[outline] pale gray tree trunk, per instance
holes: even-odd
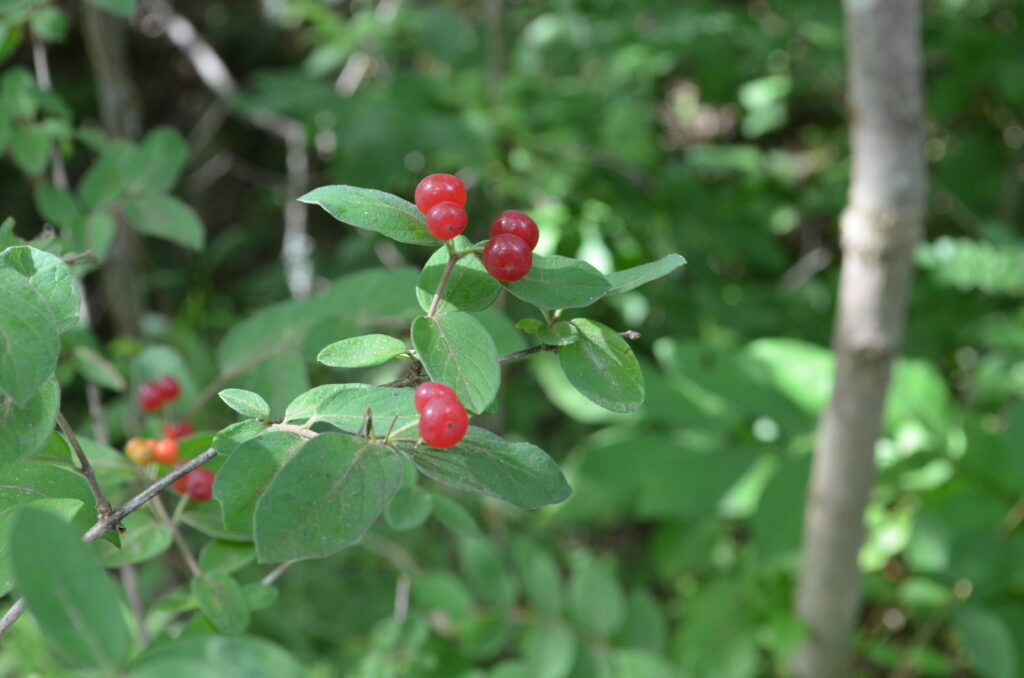
[[[798,614],[808,626],[808,637],[794,659],[794,671],[803,678],[838,678],[848,675],[851,640],[856,627],[861,600],[861,582],[857,559],[863,536],[863,514],[874,482],[874,455],[893,358],[901,346],[912,271],[912,252],[922,233],[926,196],[926,172],[923,144],[923,73],[921,35],[921,0],[844,0],[852,171],[847,206],[841,218],[842,263],[833,338],[837,366],[833,396],[820,421],[805,517],[802,566],[796,600]]]

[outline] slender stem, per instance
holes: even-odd
[[[271,585],[293,565],[298,561],[287,561],[277,567],[261,579],[261,584],[267,586]]]
[[[418,426],[418,420],[392,431],[385,438],[384,444],[387,444],[394,438],[408,430],[409,430]]]
[[[202,465],[217,455],[217,451],[211,448],[191,459],[161,478],[124,504],[98,520],[83,537],[83,542],[90,543],[95,541],[108,531],[119,527],[122,519],[142,507],[162,490],[181,477]],[[25,610],[24,598],[17,601],[0,620],[0,637],[9,629]]]
[[[526,357],[530,355],[545,351],[558,352],[558,346],[543,344],[542,344],[523,350],[504,355],[498,357],[498,362],[503,363]]]
[[[71,427],[62,413],[58,411],[56,419],[58,426],[67,438],[77,457],[81,466],[81,472],[85,477],[96,502],[97,515],[101,520],[112,512],[112,507],[105,497],[96,479],[94,471]]]
[[[172,532],[172,536],[176,545],[191,573],[195,577],[202,577],[202,572],[181,532],[176,524],[172,520],[159,496],[153,497],[151,506],[158,515],[162,522],[164,522]]]
[[[454,249],[448,240],[449,255],[449,259],[444,270],[436,291],[431,302],[427,317],[432,318],[435,316],[440,299],[447,284],[454,268],[459,259],[459,255]]]
[[[185,510],[190,503],[190,499],[189,495],[185,494],[180,497],[171,516],[171,521],[173,525],[179,525]]]
[[[144,648],[149,644],[150,640],[145,625],[145,613],[140,594],[137,570],[134,565],[128,564],[120,568],[120,576],[125,595],[134,620],[140,645]]]

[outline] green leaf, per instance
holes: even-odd
[[[569,588],[570,608],[573,620],[582,628],[601,638],[607,638],[621,628],[626,618],[626,599],[620,583],[611,567],[605,562],[589,556],[583,556],[574,568]]]
[[[68,17],[60,8],[52,6],[43,8],[33,14],[30,21],[32,33],[44,41],[53,43],[62,42],[67,35],[68,27]]]
[[[435,246],[438,240],[429,234],[425,226],[425,218],[413,204],[398,197],[381,191],[344,185],[334,185],[317,188],[298,199],[302,202],[319,205],[338,220],[360,228],[377,232],[398,242],[417,245]]]
[[[469,254],[460,258],[455,264],[438,304],[437,313],[442,314],[454,311],[473,312],[489,308],[500,293],[502,287],[485,269],[479,257],[473,254]],[[447,246],[441,246],[427,261],[417,282],[416,293],[418,302],[424,311],[428,311],[450,257]],[[457,249],[465,249],[473,244],[461,234],[452,241]]]
[[[405,343],[399,339],[384,334],[370,334],[338,341],[324,348],[317,356],[317,360],[323,364],[331,367],[350,368],[368,367],[382,364],[406,352]]]
[[[610,284],[603,274],[588,263],[579,260],[556,255],[545,256],[534,253],[532,267],[526,276],[520,280],[505,285],[506,289],[513,295],[526,302],[546,310],[577,308],[588,306],[605,296],[610,288]]]
[[[412,339],[418,355],[432,380],[444,383],[451,387],[468,410],[479,413],[489,406],[497,394],[500,384],[500,371],[497,352],[493,339],[480,322],[471,316],[460,312],[456,312],[430,318],[423,316],[416,319],[412,326]]]
[[[288,424],[303,421],[309,426],[322,421],[348,433],[358,433],[364,426],[368,407],[372,413],[374,432],[379,436],[384,436],[394,423],[394,428],[398,429],[416,421],[419,416],[415,409],[413,389],[376,387],[360,384],[336,384],[317,387],[299,396],[287,408],[284,420]]]
[[[571,321],[579,333],[578,341],[559,350],[560,363],[567,378],[581,393],[593,402],[609,410],[617,412],[632,412],[639,408],[644,399],[644,379],[635,355],[627,342],[607,326],[588,319],[576,319]]]
[[[412,486],[401,487],[385,510],[385,518],[390,528],[399,531],[413,530],[423,524],[430,516],[433,506],[433,498],[430,493],[412,484]]]
[[[24,407],[54,371],[59,351],[58,330],[47,300],[41,296],[28,279],[11,267],[0,264],[0,320],[0,391],[6,392],[17,407]]]
[[[1020,660],[1013,634],[1001,617],[982,607],[971,606],[957,610],[953,616],[953,626],[959,636],[968,657],[974,673],[981,678],[1013,678],[1019,675]]]
[[[111,215],[105,212],[93,212],[73,226],[72,238],[74,246],[79,251],[91,250],[96,258],[101,262],[105,260],[117,230],[117,223]]]
[[[49,165],[49,153],[51,146],[51,137],[42,126],[33,124],[29,125],[20,124],[14,126],[11,132],[10,144],[11,155],[17,167],[27,174],[34,176],[41,175]]]
[[[188,158],[189,150],[187,143],[176,129],[168,126],[160,126],[149,132],[138,148],[138,153],[145,168],[141,174],[133,179],[133,185],[143,192],[165,192],[171,190],[177,182],[180,173]]]
[[[566,678],[572,670],[576,660],[579,644],[574,633],[562,624],[551,623],[547,624],[532,624],[525,630],[522,641],[522,653],[529,666],[528,675],[532,678]]]
[[[0,467],[33,455],[43,446],[53,430],[60,399],[60,391],[55,378],[50,377],[23,406],[19,406],[0,397]]]
[[[477,599],[502,609],[507,609],[514,605],[518,597],[518,591],[516,583],[505,566],[504,559],[490,539],[483,537],[461,537],[458,542],[458,550],[460,566]]]
[[[548,551],[529,539],[521,538],[514,542],[512,546],[513,559],[521,577],[526,596],[532,606],[549,615],[556,616],[561,613],[563,594],[563,585],[561,573],[557,561]]]
[[[411,593],[417,607],[429,611],[440,609],[456,624],[464,624],[470,622],[475,616],[475,605],[471,594],[461,579],[449,571],[443,570],[417,572],[412,579]]]
[[[100,386],[122,393],[127,387],[127,383],[124,377],[113,364],[97,351],[87,346],[75,346],[72,353],[76,370],[85,379]]]
[[[0,470],[0,515],[18,506],[40,499],[74,499],[89,507],[88,513],[94,518],[95,514],[93,507],[95,503],[84,477],[77,471],[66,465],[33,461],[6,467]]]
[[[659,260],[608,274],[607,278],[611,286],[609,294],[616,294],[632,290],[649,282],[656,280],[669,274],[686,264],[685,258],[678,254],[669,254]]]
[[[239,584],[229,575],[224,573],[207,573],[200,577],[194,577],[191,581],[191,590],[197,601],[202,612],[219,631],[228,635],[238,635],[244,632],[250,621],[250,612],[246,596]]]
[[[209,634],[197,635],[187,635],[151,646],[136,661],[129,678],[180,678],[185,675],[191,678],[309,678],[310,673],[285,651],[268,641],[254,637],[234,637]]]
[[[200,552],[198,560],[201,571],[208,573],[219,573],[230,574],[250,564],[255,558],[254,547],[250,544],[215,540],[207,543]]]
[[[268,425],[264,421],[249,419],[228,426],[217,433],[212,442],[212,446],[221,455],[230,455],[245,442],[256,437],[265,431]]]
[[[433,514],[445,527],[457,534],[468,536],[479,536],[481,531],[472,515],[459,503],[439,493],[433,493]]]
[[[37,210],[42,217],[58,228],[72,228],[82,216],[72,196],[69,192],[62,190],[49,183],[40,183],[33,190],[33,199]]]
[[[483,429],[471,427],[466,436],[456,447],[441,449],[399,441],[398,446],[425,475],[441,483],[462,490],[497,497],[523,508],[533,508],[564,501],[572,492],[558,466],[543,450],[529,443],[511,443]]]
[[[75,499],[35,498],[22,504],[23,507],[39,509],[50,513],[84,531],[91,527],[91,520],[87,526],[82,524],[89,518],[83,519],[82,511],[85,506],[82,501]],[[0,596],[6,595],[14,589],[14,581],[10,563],[11,553],[8,535],[10,525],[18,511],[0,511]]]
[[[403,474],[401,460],[391,449],[357,440],[343,434],[327,433],[310,440],[283,467],[257,503],[254,522],[257,553],[261,562],[277,562],[326,556],[358,541],[383,511],[401,485]]]
[[[197,251],[202,249],[206,237],[203,225],[195,211],[188,205],[175,197],[161,193],[148,193],[131,197],[124,203],[124,213],[135,229],[141,233],[158,237]]]
[[[233,388],[221,390],[218,394],[221,400],[233,410],[245,417],[255,419],[267,419],[270,414],[269,404],[258,394],[246,390]]]
[[[217,472],[213,489],[215,498],[220,502],[226,528],[248,533],[253,530],[253,519],[256,505],[263,493],[280,470],[300,449],[305,440],[295,434],[278,431],[272,431],[241,444]]]
[[[39,624],[51,645],[61,654],[80,664],[105,670],[109,674],[114,674],[128,656],[131,639],[125,616],[122,611],[123,602],[120,590],[102,569],[96,557],[81,540],[81,536],[59,518],[37,509],[23,509],[15,517],[10,529],[11,564],[18,589],[25,599],[27,607]]]
[[[58,332],[63,332],[78,324],[79,312],[81,301],[76,280],[69,267],[59,258],[51,253],[30,247],[12,247],[0,252],[0,262],[19,272],[27,279],[49,306]]]
[[[106,541],[94,542],[93,547],[104,567],[109,568],[148,561],[167,550],[172,542],[172,534],[170,528],[162,521],[145,511],[137,511],[126,517],[123,522],[127,530],[120,538],[120,549]]]

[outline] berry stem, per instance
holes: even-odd
[[[391,431],[384,441],[384,444],[388,444],[391,440],[399,435],[404,432],[412,429],[417,427],[419,422],[417,420],[397,429]]]
[[[189,503],[190,498],[188,494],[183,494],[176,505],[171,517],[171,521],[174,526],[180,524],[183,514]]]
[[[160,497],[154,496],[151,504],[154,510],[171,531],[175,543],[193,577],[202,577],[202,572],[185,539],[167,511]]]
[[[99,485],[92,467],[70,425],[62,413],[58,412],[56,418],[58,426],[67,438],[77,457],[81,466],[80,471],[85,477],[95,500],[96,504],[97,517],[101,520],[111,513],[112,507],[105,497]]]
[[[449,240],[446,244],[449,251],[449,258],[432,300],[427,315],[429,319],[435,316],[440,299],[447,284],[453,270],[460,256],[454,249],[454,247]]]
[[[497,357],[499,364],[511,361],[544,351],[548,351],[558,353],[559,346],[544,344],[540,344],[530,348]],[[627,330],[617,334],[627,340],[637,340],[642,336],[639,332],[632,330]]]

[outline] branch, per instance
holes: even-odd
[[[557,353],[560,346],[544,344],[539,345],[523,350],[504,355],[498,357],[499,364],[525,357],[541,352],[548,351]],[[617,334],[628,341],[637,340],[642,337],[639,332],[632,330],[627,330]]]
[[[95,500],[98,519],[103,520],[113,509],[105,497],[96,479],[94,471],[71,427],[62,413],[58,411],[56,421],[60,429],[67,438],[77,457],[81,466],[81,472],[85,477]]]
[[[277,567],[261,579],[260,583],[266,586],[270,586],[293,565],[298,561],[286,561]]]
[[[173,539],[187,566],[191,573],[195,577],[202,577],[202,572],[189,547],[177,525],[171,518],[159,496],[155,496],[152,502],[152,506],[159,517],[168,527],[171,531]]]
[[[109,530],[118,528],[125,517],[142,507],[162,490],[183,476],[202,465],[217,455],[217,450],[210,448],[194,458],[189,460],[158,480],[120,507],[111,511],[106,516],[99,519],[83,537],[83,542],[91,543],[97,540]],[[0,620],[0,637],[4,634],[15,622],[25,610],[24,598],[17,601]]]
[[[454,251],[449,240],[447,244],[449,251],[449,258],[440,280],[436,291],[432,299],[430,307],[427,314],[428,319],[434,317],[441,297],[455,266],[460,258],[458,253]]]

